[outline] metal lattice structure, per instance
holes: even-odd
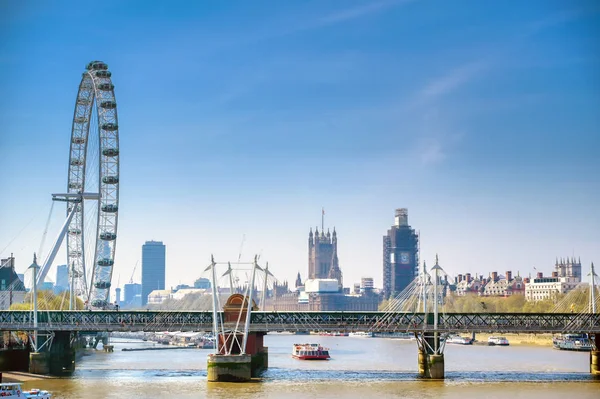
[[[272,331],[310,331],[348,332],[359,331],[386,332],[412,332],[417,333],[434,331],[434,314],[394,312],[271,312],[252,311],[249,331],[265,332]],[[213,313],[209,312],[130,311],[126,312],[104,311],[47,311],[39,314],[38,330],[59,331],[211,331],[213,327]],[[530,333],[600,333],[600,314],[586,313],[575,314],[571,313],[447,313],[438,315],[438,332],[443,333],[457,332]],[[33,317],[30,311],[0,311],[0,331],[33,330]],[[221,318],[223,313],[219,312],[216,317]]]
[[[73,215],[68,227],[67,244],[67,255],[73,277],[75,294],[83,298],[94,308],[105,308],[108,302],[114,262],[117,232],[119,187],[119,149],[117,108],[111,74],[106,63],[94,61],[88,64],[80,83],[75,106],[72,128],[67,189],[74,201],[70,200],[67,207],[67,215],[74,211]],[[95,249],[92,263],[86,266],[85,251],[85,200],[91,197],[97,200],[97,212],[96,231],[89,232],[95,235]],[[86,168],[98,168],[98,181],[92,184],[99,191],[86,197],[86,189],[92,182],[86,181]],[[88,156],[88,144],[94,135],[97,130],[98,140],[98,163],[93,165]],[[92,122],[95,111],[97,124]],[[90,129],[95,133],[90,135]]]

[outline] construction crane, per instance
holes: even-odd
[[[135,265],[133,269],[131,277],[129,281],[129,284],[134,284],[133,279],[137,266],[139,262],[139,260],[137,260]]]

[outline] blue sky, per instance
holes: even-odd
[[[0,257],[15,253],[18,269],[24,269],[39,248],[50,207],[50,193],[65,190],[72,110],[81,74],[88,60],[107,61],[113,75],[119,110],[121,161],[121,197],[115,280],[126,283],[147,239],[163,240],[167,246],[167,285],[193,282],[213,254],[220,260],[236,260],[244,235],[243,259],[260,252],[278,278],[292,280],[298,271],[307,276],[307,229],[320,223],[321,206],[326,210],[326,225],[338,230],[340,263],[347,287],[364,276],[373,276],[378,287],[382,280],[382,236],[392,223],[395,207],[409,207],[409,222],[421,232],[421,258],[431,263],[438,252],[442,267],[451,274],[513,270],[527,275],[535,268],[550,273],[555,257],[580,256],[586,270],[592,261],[600,262],[600,111],[600,8],[592,1],[371,1],[266,1],[190,2],[108,1],[86,4],[79,2],[3,2],[0,6],[0,70],[4,78],[0,107],[0,172],[4,194],[0,197]],[[65,211],[54,211],[45,246],[47,252]]]

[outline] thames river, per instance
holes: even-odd
[[[559,351],[546,347],[516,345],[507,347],[467,346],[448,345],[445,352],[446,378],[443,382],[417,379],[417,350],[415,341],[375,338],[331,337],[277,334],[270,334],[265,337],[265,343],[269,348],[269,368],[260,382],[241,384],[208,383],[206,379],[206,359],[211,350],[187,349],[154,351],[122,352],[122,348],[153,346],[153,343],[114,338],[115,352],[111,353],[89,350],[78,362],[76,371],[72,378],[37,381],[25,384],[25,388],[35,387],[50,390],[56,399],[131,398],[350,398],[459,398],[463,399],[500,398],[600,398],[600,383],[589,375],[589,353]],[[332,359],[328,361],[299,361],[290,356],[292,344],[306,342],[320,343],[330,348]]]

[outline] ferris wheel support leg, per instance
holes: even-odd
[[[57,237],[53,247],[46,260],[43,266],[38,273],[37,280],[38,285],[43,283],[55,257],[59,250],[69,226],[70,223],[76,211],[76,207],[73,207],[67,218],[64,223]]]

